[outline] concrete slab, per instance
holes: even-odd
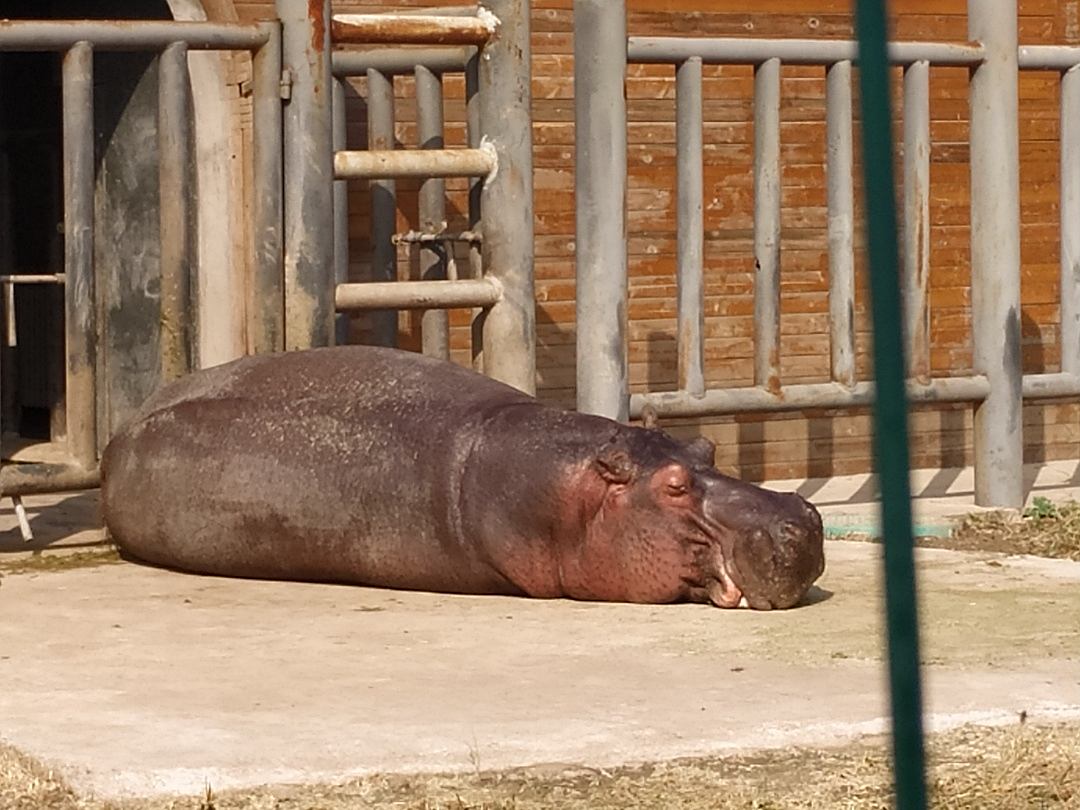
[[[540,763],[607,765],[764,747],[836,742],[886,729],[877,545],[830,541],[826,574],[808,606],[787,612],[724,611],[697,605],[633,606],[392,592],[360,588],[206,578],[124,563],[46,573],[7,575],[0,590],[0,738],[60,769],[77,787],[103,796],[200,791],[208,780],[217,790],[279,782],[333,781],[373,772],[489,769]],[[926,549],[919,551],[930,727],[1013,722],[1023,710],[1034,720],[1080,717],[1080,564]]]
[[[42,551],[83,551],[101,546],[105,538],[100,515],[98,491],[26,496],[22,500],[34,538],[30,543],[24,542],[19,531],[11,498],[0,498],[0,563]]]
[[[333,781],[371,772],[493,768],[557,762],[600,766],[751,748],[837,742],[886,729],[878,546],[830,541],[826,574],[811,606],[777,614],[719,611],[707,607],[603,605],[389,592],[358,588],[204,578],[126,564],[4,576],[0,585],[0,738],[60,768],[78,787],[106,796],[222,789],[285,781]],[[919,549],[928,707],[931,728],[1013,721],[1022,710],[1035,720],[1080,717],[1080,563]],[[10,502],[0,505],[0,561],[97,548],[102,540],[96,492],[25,498],[36,539],[29,547],[21,542]],[[769,482],[774,488],[799,490],[821,508],[830,532],[877,531],[874,477],[849,476],[824,480]],[[971,471],[914,472],[915,514],[920,534],[942,533],[956,517],[974,510]],[[1078,462],[1060,462],[1027,469],[1029,498],[1080,499]]]

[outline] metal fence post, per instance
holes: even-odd
[[[67,354],[66,377],[66,425],[68,446],[73,460],[85,469],[93,468],[97,460],[97,402],[96,367],[97,344],[96,291],[94,257],[94,91],[93,50],[90,43],[83,41],[75,44],[64,54],[62,72],[63,94],[63,155],[65,271],[65,315]]]
[[[484,220],[483,261],[487,274],[502,285],[502,298],[485,315],[483,326],[484,373],[530,394],[536,389],[532,128],[531,113],[530,3],[526,0],[485,0],[480,6],[495,16],[499,26],[485,46],[480,60],[481,113],[485,133],[497,152],[497,169],[485,180],[481,201]]]
[[[173,380],[190,372],[193,362],[192,260],[190,234],[192,187],[190,172],[189,123],[190,87],[188,73],[186,44],[179,42],[165,48],[159,59],[158,125],[160,193],[161,285],[161,374],[164,381]]]
[[[372,282],[391,282],[397,280],[397,252],[392,240],[396,227],[396,181],[392,179],[370,180],[371,198]],[[368,97],[368,149],[374,151],[395,149],[395,122],[394,85],[392,76],[369,68],[366,72]],[[397,345],[398,315],[396,311],[379,310],[371,313],[374,344],[392,347]]]
[[[329,29],[329,0],[276,0],[276,8],[283,25],[282,60],[291,80],[291,94],[284,113],[284,148],[285,348],[294,350],[331,344],[334,325],[334,287],[332,193],[333,171]]]
[[[415,69],[418,141],[421,149],[441,149],[445,147],[442,80],[441,76],[419,64]],[[445,230],[446,183],[444,179],[431,177],[423,179],[419,192],[419,228],[423,233],[434,234]],[[449,325],[448,311],[442,309],[425,310],[421,317],[421,337],[423,354],[445,359],[450,358]],[[453,250],[452,243],[435,243],[418,245],[420,261],[420,277],[424,280],[446,280],[447,266],[444,250]]]
[[[705,394],[704,361],[704,278],[703,247],[704,239],[702,62],[701,58],[690,58],[677,67],[676,88],[677,191],[678,199],[677,224],[678,254],[677,258],[678,388],[699,397]]]
[[[1060,280],[1060,332],[1061,372],[1080,376],[1080,67],[1073,67],[1062,75],[1061,87],[1060,136],[1060,163],[1061,181],[1060,204],[1061,259]]]
[[[781,243],[780,111],[781,61],[773,57],[754,68],[754,221],[755,267],[754,308],[755,324],[755,384],[776,394],[780,388],[780,267]]]
[[[255,52],[253,59],[252,106],[253,125],[252,200],[251,224],[254,261],[252,276],[251,305],[248,309],[248,339],[250,352],[265,353],[283,350],[284,346],[282,135],[281,62],[281,25],[276,21],[262,21],[258,26],[267,33],[267,42]]]
[[[470,148],[480,148],[482,138],[481,101],[479,90],[479,51],[468,59],[465,66],[465,80],[467,143]],[[475,233],[482,232],[481,203],[484,182],[482,178],[469,178],[468,209],[468,228]],[[483,372],[483,334],[484,312],[479,309],[473,309],[471,315],[471,359],[474,370]],[[473,240],[468,246],[469,279],[480,279],[483,273],[482,244]]]
[[[911,506],[907,395],[905,389],[905,355],[893,161],[893,140],[887,55],[887,20],[885,0],[857,0],[856,17],[860,54],[860,101],[862,113],[864,190],[869,267],[869,288],[873,327],[873,355],[876,390],[874,400],[874,458],[880,484],[886,624],[896,806],[899,810],[922,810],[927,806],[918,612]]]
[[[625,0],[574,0],[574,44],[576,247],[576,373],[578,410],[624,421],[628,420],[627,297],[628,293],[625,202],[627,182],[627,146],[625,84],[627,39]]]
[[[350,259],[349,244],[348,181],[343,179],[334,179],[333,184],[334,259],[334,273],[335,285],[347,283],[349,278],[349,267]],[[345,91],[346,83],[344,79],[332,78],[332,132],[333,148],[335,152],[347,149],[346,95]],[[334,322],[335,343],[344,344],[348,341],[350,318],[349,313],[336,313]]]
[[[849,388],[855,386],[854,251],[853,125],[852,107],[851,62],[845,60],[832,64],[827,71],[826,113],[827,141],[827,186],[830,331],[832,380]]]
[[[989,395],[975,410],[975,500],[978,505],[1019,508],[1024,503],[1020,321],[1019,194],[1017,0],[968,0],[969,39],[981,41],[986,50],[985,60],[972,71],[970,98],[972,306],[975,370],[988,376]]]
[[[930,380],[930,334],[928,293],[930,265],[930,188],[930,156],[929,63],[923,59],[908,65],[904,71],[904,97],[903,120],[904,144],[904,216],[903,269],[905,334],[908,351],[909,376],[924,384]]]

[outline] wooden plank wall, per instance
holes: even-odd
[[[574,399],[574,267],[572,0],[533,0],[533,87],[539,395],[570,407]],[[752,383],[752,74],[750,68],[726,67],[705,69],[706,377],[712,387]],[[674,72],[667,67],[633,66],[628,77],[629,160],[630,360],[633,391],[672,389],[675,382]],[[824,176],[824,69],[786,67],[783,74],[782,126],[783,246],[782,271],[782,374],[785,382],[823,381],[829,373],[826,216]],[[937,376],[971,373],[967,70],[938,68],[931,71],[932,369]],[[1058,371],[1058,94],[1055,74],[1025,73],[1020,80],[1023,348],[1025,372]],[[719,443],[718,465],[749,480],[866,472],[870,465],[870,420],[866,412],[771,415],[678,422],[672,430],[689,436],[703,431]],[[693,0],[629,0],[629,27],[632,34],[668,34],[817,37],[853,37],[849,0],[734,0],[720,4]],[[912,415],[914,467],[954,467],[972,463],[970,406],[923,408]],[[1028,404],[1024,411],[1026,459],[1034,461],[1080,457],[1080,404]],[[966,40],[966,0],[893,0],[894,33],[903,39]],[[1080,42],[1080,0],[1020,0],[1020,37],[1024,44]],[[354,183],[350,191],[351,275],[362,280],[368,272],[368,194],[364,183]],[[463,81],[449,78],[446,85],[447,145],[464,146]],[[859,375],[869,377],[869,342],[864,257],[860,247],[857,304]],[[397,135],[402,147],[416,144],[411,80],[398,79]],[[362,80],[349,93],[349,142],[356,149],[367,143]],[[416,185],[399,182],[399,228],[416,227]],[[468,363],[468,314],[452,313],[452,344],[456,358]],[[388,3],[342,0],[333,7],[340,12],[436,5],[422,0]],[[450,181],[449,227],[464,226],[464,182]],[[235,0],[241,20],[272,14],[270,0]],[[417,346],[418,319],[402,316],[402,345]],[[415,260],[401,253],[402,277],[415,272]],[[366,324],[358,317],[353,337],[363,341]]]

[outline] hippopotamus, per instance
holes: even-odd
[[[192,373],[160,388],[112,438],[101,459],[102,510],[108,532],[123,554],[158,566],[209,575],[345,583],[396,589],[656,604],[691,600],[727,608],[783,609],[797,605],[824,570],[822,519],[814,507],[797,494],[774,492],[720,473],[714,465],[715,445],[704,437],[683,443],[655,426],[641,427],[555,407],[463,366],[401,350],[350,345],[250,356]]]

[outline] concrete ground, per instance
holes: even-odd
[[[394,592],[361,588],[205,578],[125,563],[5,575],[0,584],[0,739],[58,768],[77,787],[103,796],[215,790],[279,782],[333,781],[376,771],[471,770],[540,763],[610,765],[755,748],[838,742],[885,730],[888,716],[884,678],[878,545],[830,541],[827,571],[807,606],[783,612],[724,611],[697,605],[633,606]],[[1080,563],[920,548],[918,555],[924,626],[923,658],[930,727],[1015,722],[1022,712],[1035,721],[1080,718]],[[96,498],[88,494],[27,501],[39,544],[95,542]],[[846,501],[836,480],[811,495],[825,509],[830,527],[873,517],[852,494],[873,486],[853,479]],[[0,564],[24,554],[9,506],[0,511]],[[1060,501],[1073,493],[1048,487],[1034,492]],[[965,512],[958,476],[951,509]],[[1073,483],[1074,471],[1054,470],[1053,481]]]

